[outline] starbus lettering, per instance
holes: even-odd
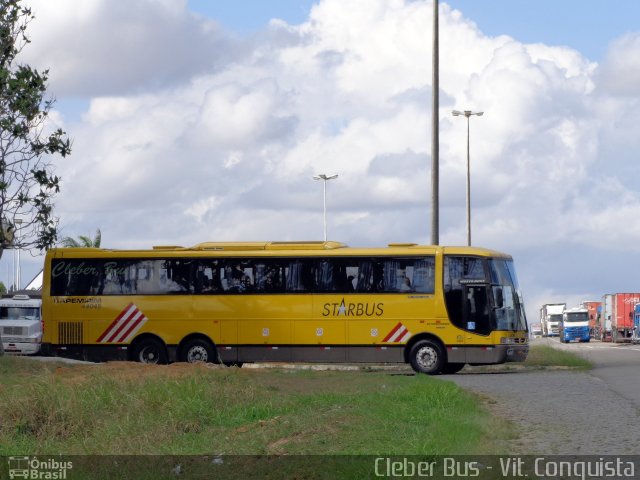
[[[322,316],[340,316],[359,317],[364,316],[371,317],[375,316],[378,317],[383,315],[383,303],[346,303],[344,297],[340,303],[325,303]]]

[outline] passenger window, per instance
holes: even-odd
[[[195,293],[210,294],[220,293],[223,291],[221,277],[224,270],[221,267],[221,261],[216,259],[212,260],[200,260],[197,265],[195,270],[194,285]]]
[[[312,291],[313,282],[311,277],[313,277],[309,262],[304,260],[290,260],[285,267],[285,288],[287,292],[308,292]]]
[[[394,258],[381,260],[382,264],[382,278],[380,290],[386,293],[402,293],[406,292],[427,293],[434,293],[435,287],[435,257],[422,257],[420,258]]]
[[[319,260],[316,264],[315,269],[315,290],[319,292],[352,293],[369,292],[373,291],[373,263],[370,259],[350,258],[332,258]]]
[[[264,260],[257,260],[254,267],[255,271],[255,288],[256,292],[265,293],[279,293],[283,291],[284,268],[279,261],[270,259]]]
[[[224,271],[222,275],[221,282],[224,291],[232,293],[243,293],[252,291],[254,284],[254,274],[252,266],[245,260],[230,259],[225,262]]]

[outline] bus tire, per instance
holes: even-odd
[[[214,346],[208,340],[201,338],[195,338],[189,341],[182,347],[182,361],[189,363],[203,362],[206,363],[217,363],[217,352]]]
[[[132,359],[137,362],[149,364],[168,364],[168,357],[166,348],[160,340],[155,338],[144,338],[136,343],[132,352]]]
[[[430,375],[436,375],[441,373],[445,363],[444,353],[442,347],[435,341],[426,339],[418,341],[411,349],[409,355],[409,360],[412,367],[417,373],[424,373]]]
[[[464,368],[465,364],[466,363],[448,363],[446,364],[445,364],[442,370],[443,375],[444,374],[453,374],[457,373]]]

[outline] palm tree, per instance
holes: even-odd
[[[92,240],[89,236],[79,235],[77,240],[71,237],[66,237],[62,239],[61,244],[64,247],[72,247],[95,248],[99,248],[101,244],[101,230],[97,228],[95,237]]]

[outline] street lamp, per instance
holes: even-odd
[[[314,180],[323,180],[323,214],[324,236],[324,241],[327,241],[327,228],[326,205],[326,181],[331,180],[338,178],[338,174],[328,176],[325,174],[319,174],[313,177]]]
[[[467,222],[467,242],[468,246],[471,246],[471,208],[470,206],[471,202],[470,195],[471,197],[470,186],[470,168],[469,125],[469,120],[472,115],[482,116],[484,112],[473,112],[469,110],[462,111],[454,110],[452,112],[452,116],[465,116],[467,120],[467,161],[466,196]]]

